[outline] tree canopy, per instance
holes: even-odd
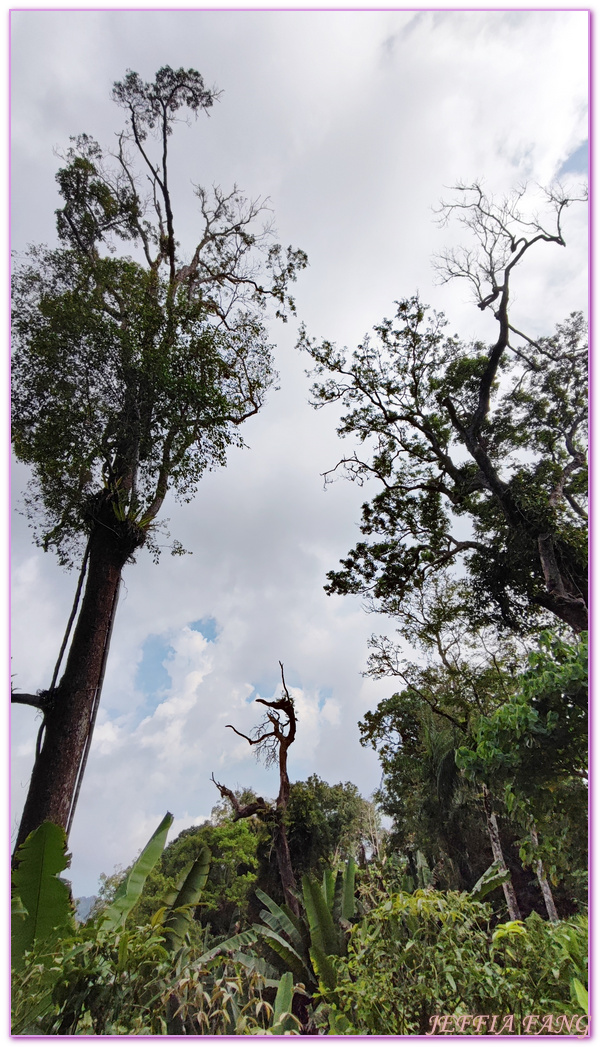
[[[493,309],[499,335],[492,346],[448,336],[446,318],[422,303],[418,296],[399,300],[394,319],[386,319],[350,354],[327,341],[319,344],[304,332],[300,341],[315,363],[314,404],[340,403],[345,410],[337,431],[342,436],[354,436],[362,447],[337,463],[358,483],[374,478],[380,489],[363,507],[361,529],[365,536],[342,562],[342,570],[329,572],[328,592],[361,594],[383,613],[402,614],[414,591],[450,566],[465,572],[471,586],[473,619],[523,631],[540,611],[547,611],[579,631],[587,627],[586,398],[587,350],[583,314],[574,312],[550,334],[536,339],[515,329],[509,304],[509,287],[515,270],[540,242],[564,246],[561,221],[571,198],[548,191],[549,220],[526,218],[519,208],[522,193],[496,204],[477,185],[460,190],[459,201],[444,208],[446,218],[457,210],[475,240],[475,247],[446,254],[439,265],[444,278],[466,278],[475,290],[480,309]]]
[[[307,261],[302,251],[283,251],[274,241],[265,201],[247,200],[235,186],[230,192],[195,187],[199,216],[195,247],[184,250],[176,236],[175,206],[169,186],[169,139],[181,111],[196,114],[211,108],[217,94],[205,87],[200,73],[163,67],[149,84],[132,71],[114,87],[114,99],[126,112],[126,128],[118,134],[116,152],[104,149],[86,133],[73,138],[56,177],[63,204],[56,214],[60,247],[33,246],[16,264],[13,287],[13,437],[16,456],[33,468],[27,509],[41,545],[55,547],[64,562],[108,504],[113,526],[127,525],[131,545],[142,545],[169,489],[189,501],[204,471],[224,464],[228,446],[242,443],[238,426],[259,410],[274,379],[272,352],[262,314],[271,300],[281,317],[295,306],[286,288]]]

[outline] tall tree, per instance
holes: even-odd
[[[535,869],[550,919],[558,919],[549,881],[569,880],[587,868],[587,735],[588,705],[587,634],[570,643],[548,631],[539,638],[538,649],[529,653],[527,670],[518,677],[516,688],[505,703],[478,718],[469,738],[456,752],[456,762],[470,779],[488,784],[497,794],[501,794],[512,819],[524,834],[521,844],[521,857]]]
[[[329,342],[319,344],[302,333],[301,344],[312,356],[318,381],[314,388],[316,406],[340,402],[346,410],[337,432],[355,436],[363,447],[338,462],[355,481],[376,480],[381,490],[363,507],[361,530],[365,536],[342,562],[342,570],[329,573],[329,593],[360,593],[382,612],[403,616],[412,595],[425,582],[451,566],[467,573],[473,594],[473,617],[519,630],[531,626],[532,617],[547,611],[579,632],[587,627],[586,398],[587,348],[583,315],[574,312],[553,334],[537,339],[517,329],[509,294],[516,274],[542,243],[564,247],[563,225],[565,210],[574,200],[559,189],[545,192],[546,214],[527,213],[523,190],[498,203],[477,186],[459,187],[458,200],[441,208],[442,220],[457,213],[468,229],[475,246],[449,252],[437,261],[443,279],[466,278],[481,310],[492,310],[498,330],[494,344],[466,344],[446,334],[444,315],[432,312],[416,297],[398,301],[395,319],[383,321],[350,356]]]
[[[470,888],[484,870],[478,867],[486,848],[480,819],[483,811],[489,845],[499,868],[507,868],[493,794],[484,778],[476,780],[484,791],[479,795],[462,781],[455,757],[457,749],[467,744],[481,715],[506,703],[513,691],[518,652],[514,642],[499,643],[490,630],[469,633],[465,584],[434,585],[431,592],[401,631],[405,637],[418,643],[427,658],[425,666],[401,657],[399,646],[385,637],[371,639],[370,675],[401,680],[404,690],[384,700],[359,723],[362,745],[369,744],[378,751],[383,773],[381,790],[384,810],[395,818],[395,837],[405,851],[415,845],[424,850],[429,860],[437,863],[446,854],[459,873],[460,886]],[[508,879],[502,886],[511,919],[521,919],[513,882]]]
[[[25,505],[39,545],[55,549],[64,565],[83,553],[82,577],[88,572],[79,608],[79,589],[69,627],[76,621],[62,678],[58,679],[59,663],[47,691],[16,697],[43,710],[43,724],[16,846],[44,819],[70,827],[98,706],[122,570],[142,545],[157,546],[152,533],[168,490],[189,502],[204,471],[225,464],[228,446],[243,444],[238,427],[259,410],[275,375],[263,314],[270,301],[281,318],[295,306],[287,287],[307,261],[302,251],[283,250],[274,242],[264,202],[246,199],[235,187],[231,192],[195,188],[200,217],[194,245],[185,257],[177,236],[169,153],[170,137],[181,113],[208,112],[217,97],[196,71],[163,67],[148,84],[132,71],[114,86],[113,99],[125,111],[126,122],[112,154],[84,133],[72,140],[56,179],[64,203],[56,213],[60,247],[33,246],[16,266],[13,287],[13,435],[15,454],[33,470]]]

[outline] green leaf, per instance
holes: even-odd
[[[13,895],[11,899],[11,917],[18,916],[24,916],[28,915],[27,911],[24,907],[20,898],[18,895]]]
[[[326,955],[318,946],[312,946],[310,950],[310,957],[320,982],[329,990],[335,989],[337,984],[337,972],[330,956]]]
[[[213,960],[220,954],[234,951],[240,946],[246,946],[255,944],[264,929],[256,923],[251,929],[239,933],[222,942],[205,952],[197,958],[196,962],[198,966],[202,966]]]
[[[118,889],[113,902],[100,916],[101,926],[103,931],[115,929],[123,924],[141,895],[146,878],[158,860],[164,848],[168,832],[173,820],[173,814],[167,813],[132,867],[128,875]]]
[[[261,927],[260,932],[261,936],[275,953],[283,960],[289,970],[300,980],[305,983],[314,981],[312,973],[305,963],[301,956],[296,952],[288,942],[275,932],[267,928]]]
[[[198,856],[192,865],[175,899],[170,911],[164,921],[166,943],[168,948],[173,949],[184,936],[191,920],[193,908],[197,905],[200,896],[207,882],[210,867],[211,853],[207,846],[203,846]]]
[[[255,892],[260,901],[267,906],[271,913],[261,911],[261,917],[275,931],[286,935],[296,950],[302,952],[303,950],[303,942],[298,923],[293,921],[287,913],[263,891],[258,887]]]
[[[510,879],[510,871],[507,869],[501,869],[498,862],[494,861],[485,871],[469,893],[469,897],[475,901],[480,901],[488,895],[492,891]]]
[[[311,944],[319,949],[325,954],[340,954],[340,944],[339,935],[334,924],[332,916],[322,892],[320,884],[305,874],[302,880],[304,901],[309,923],[311,938]]]
[[[325,868],[323,875],[323,883],[322,887],[323,895],[330,911],[332,913],[337,875],[331,868]]]
[[[573,978],[571,983],[579,1005],[586,1015],[588,1012],[588,992],[581,982],[577,978]]]
[[[284,1014],[289,1014],[291,1010],[293,994],[293,976],[291,971],[287,971],[281,978],[274,1003],[274,1008],[272,1025],[274,1026],[279,1024]]]
[[[28,836],[17,852],[18,864],[13,873],[13,889],[20,903],[12,923],[12,963],[14,968],[20,968],[24,952],[41,942],[46,942],[55,937],[62,937],[74,929],[73,911],[69,885],[59,878],[58,874],[68,867],[65,830],[50,822],[45,822]]]

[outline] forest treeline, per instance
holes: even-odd
[[[282,250],[260,224],[262,206],[237,192],[196,190],[202,231],[190,257],[182,256],[168,179],[169,141],[179,111],[199,115],[217,100],[197,72],[162,68],[150,84],[131,72],[113,90],[127,123],[109,152],[84,134],[73,140],[59,172],[58,248],[31,248],[15,270],[13,437],[16,456],[32,468],[27,507],[38,543],[81,565],[73,609],[50,687],[11,697],[42,712],[31,783],[13,860],[13,1033],[66,1035],[333,1034],[582,1034],[587,1026],[587,335],[583,314],[575,311],[544,336],[522,329],[512,307],[513,285],[540,252],[564,247],[568,208],[586,198],[578,189],[525,187],[497,200],[478,183],[458,185],[437,215],[467,232],[467,244],[450,249],[435,262],[442,278],[467,284],[495,330],[488,344],[448,335],[446,319],[415,296],[405,298],[352,352],[300,332],[298,347],[313,367],[313,404],[337,407],[339,436],[353,443],[334,468],[375,493],[362,507],[361,538],[327,579],[327,592],[359,597],[389,620],[389,635],[372,636],[365,658],[367,675],[389,681],[389,694],[356,725],[361,744],[376,751],[381,765],[381,787],[366,800],[353,784],[289,778],[298,718],[282,665],[280,697],[256,699],[262,719],[248,735],[229,725],[273,771],[272,797],[213,780],[220,798],[210,819],[164,846],[173,818],[168,814],[130,867],[104,876],[92,912],[79,924],[66,881],[68,836],[91,743],[124,565],[152,538],[168,490],[189,501],[206,469],[225,464],[227,447],[240,442],[238,427],[261,408],[274,375],[264,312],[271,303],[280,317],[294,309],[288,286],[307,262],[302,250]],[[141,196],[138,165],[149,182],[150,194]]]

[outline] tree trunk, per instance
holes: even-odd
[[[483,803],[491,846],[494,859],[502,870],[507,870],[500,839],[496,815],[493,810],[490,793],[484,783],[483,788]],[[509,914],[511,920],[518,920],[522,919],[512,881],[508,879],[502,886]]]
[[[559,919],[552,893],[550,885],[545,874],[542,861],[539,858],[535,863],[535,868],[538,881],[544,901],[550,922],[555,923],[559,922]],[[531,826],[530,833],[532,843],[536,849],[539,845],[538,835],[535,826]]]
[[[15,851],[31,832],[47,820],[67,829],[81,765],[91,727],[106,657],[122,568],[132,552],[132,539],[117,522],[113,513],[112,526],[98,522],[91,532],[87,581],[64,672],[59,684],[49,698],[45,716],[43,743],[36,757],[16,843]]]
[[[279,818],[275,824],[274,835],[274,845],[283,892],[286,904],[297,917],[301,914],[296,894],[297,887],[293,871],[286,830],[282,818],[284,812],[278,811]]]

